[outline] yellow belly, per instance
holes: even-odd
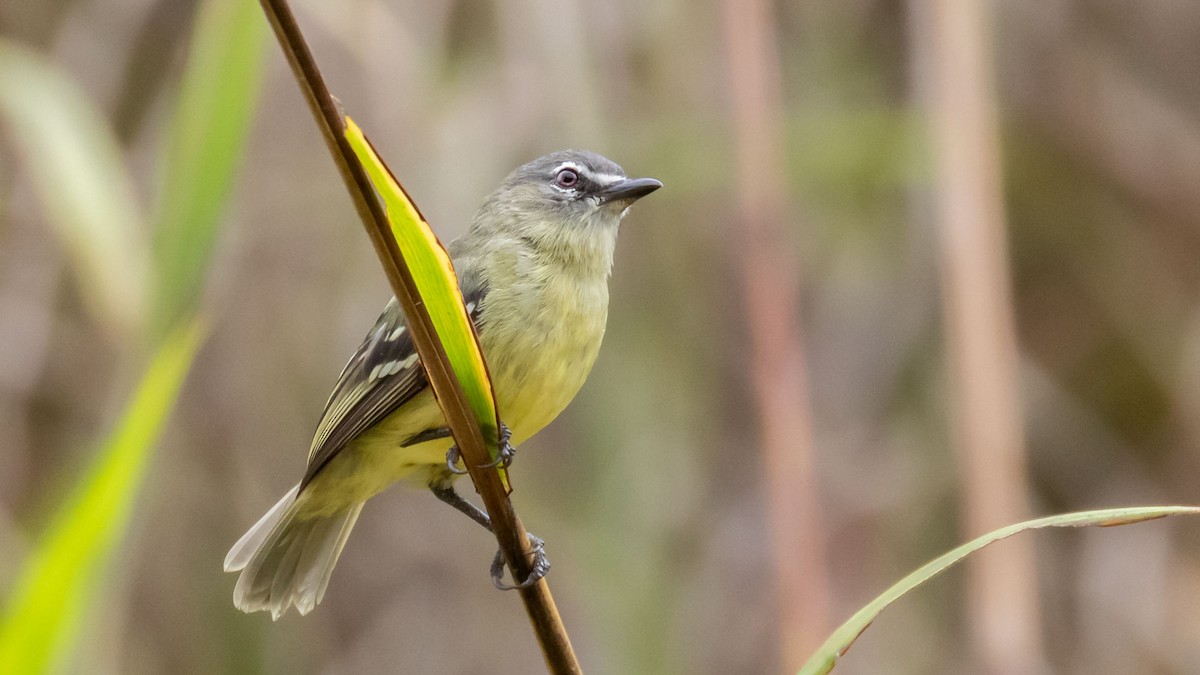
[[[513,432],[514,442],[519,443],[534,435],[560,414],[576,395],[589,374],[599,350],[604,333],[607,311],[607,282],[603,278],[583,283],[557,280],[549,288],[520,284],[492,292],[485,300],[484,312],[497,305],[507,307],[522,306],[521,310],[488,315],[488,321],[481,328],[481,342],[492,378],[500,416]]]
[[[493,382],[500,418],[512,431],[514,445],[525,441],[555,419],[577,394],[593,365],[603,337],[607,300],[607,286],[602,281],[598,288],[564,290],[574,302],[554,302],[533,292],[521,296],[524,302],[539,302],[541,311],[507,313],[481,328],[481,341]],[[314,478],[299,498],[307,515],[328,515],[377,494],[396,481],[405,480],[425,484],[445,466],[445,456],[453,442],[448,437],[406,447],[401,444],[417,433],[444,426],[444,420],[430,390],[425,390],[343,448]],[[505,293],[494,293],[488,299],[503,302]]]
[[[531,355],[527,358],[514,358],[492,371],[498,409],[502,421],[508,425],[513,434],[514,443],[522,442],[535,434],[556,418],[575,397],[589,373],[599,349],[601,333],[592,340],[562,344],[568,340],[551,338],[550,344],[524,345],[529,351],[518,348],[515,352]]]

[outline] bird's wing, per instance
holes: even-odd
[[[301,489],[348,443],[404,404],[428,386],[427,376],[418,356],[403,313],[396,300],[392,298],[363,342],[344,368],[327,402],[311,446],[305,477],[301,483]],[[481,301],[487,289],[482,284],[464,290],[464,300],[473,323],[481,329],[478,319]]]

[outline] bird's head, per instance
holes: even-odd
[[[618,226],[631,204],[663,186],[661,182],[652,178],[628,178],[620,165],[598,154],[582,150],[566,150],[545,155],[514,170],[485,202],[476,216],[472,230],[480,235],[518,238],[541,252],[592,269],[599,267],[606,273],[610,267]]]

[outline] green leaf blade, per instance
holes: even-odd
[[[157,333],[174,324],[179,318],[195,310],[196,301],[218,235],[221,217],[232,188],[257,106],[258,93],[261,88],[267,32],[258,4],[247,0],[207,0],[199,5],[187,63],[176,103],[164,165],[155,234],[155,264],[158,280],[154,309],[154,324]]]
[[[424,218],[353,120],[345,116],[345,136],[365,170],[384,205],[393,235],[409,267],[428,312],[474,415],[495,458],[499,421],[492,385],[476,334],[463,301],[456,274],[448,254]],[[499,466],[505,487],[509,488],[507,472]]]
[[[1200,515],[1200,507],[1176,506],[1157,507],[1129,507],[1079,512],[1041,518],[1007,526],[981,536],[946,553],[912,572],[860,610],[834,632],[829,638],[800,669],[800,675],[822,675],[833,670],[838,660],[870,625],[881,612],[901,597],[971,554],[989,545],[1025,531],[1056,527],[1109,527],[1135,523],[1178,515]]]
[[[153,358],[120,421],[98,453],[91,468],[55,516],[46,533],[21,570],[0,623],[0,673],[31,673],[56,672],[64,666],[99,576],[124,533],[153,448],[160,435],[205,332],[197,320],[172,333]]]

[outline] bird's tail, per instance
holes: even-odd
[[[244,612],[269,611],[277,621],[293,604],[301,615],[307,614],[321,601],[338,558],[363,506],[362,501],[329,516],[300,519],[296,507],[297,486],[292,489],[253,526],[249,529],[231,549],[224,562],[225,572],[241,571],[234,592],[234,604]]]

